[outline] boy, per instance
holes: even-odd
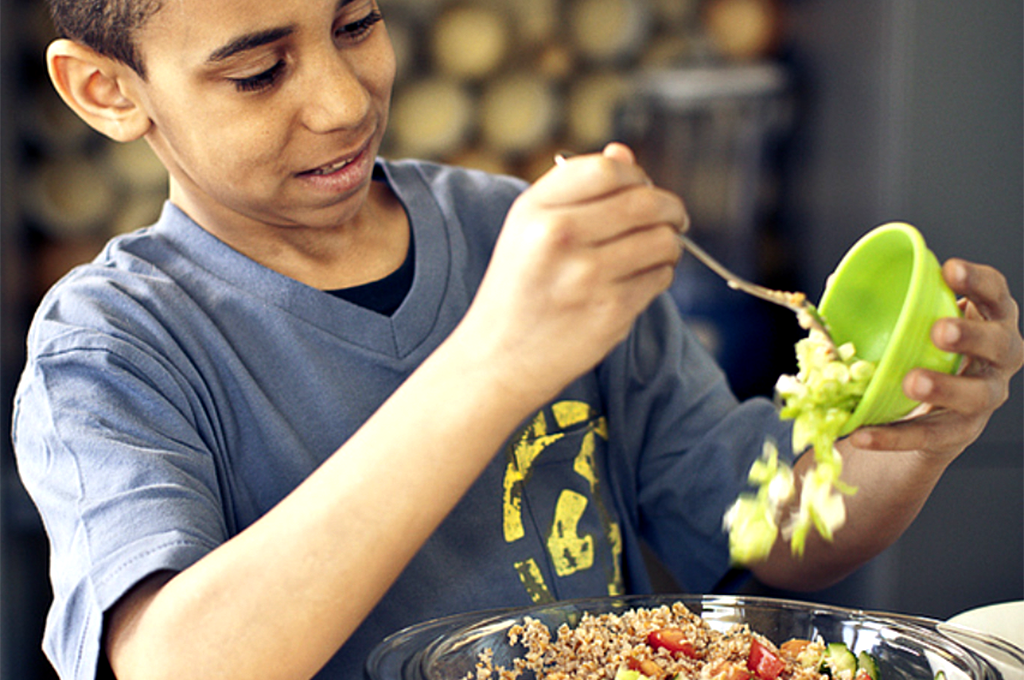
[[[739,404],[663,295],[680,254],[674,236],[687,220],[680,199],[651,185],[625,146],[571,160],[533,184],[417,162],[386,162],[376,157],[387,119],[395,63],[378,7],[372,0],[192,0],[111,3],[100,12],[75,0],[56,0],[54,12],[63,35],[47,52],[51,77],[65,101],[93,127],[119,142],[145,137],[171,173],[170,200],[157,226],[114,241],[94,263],[75,271],[46,296],[29,335],[30,355],[17,397],[14,432],[20,471],[46,522],[53,551],[54,600],[45,648],[64,678],[92,678],[109,663],[118,678],[358,678],[368,650],[388,633],[413,622],[453,612],[649,588],[638,543],[647,539],[688,591],[710,590],[730,565],[721,520],[767,436],[786,443],[789,429],[764,399]],[[846,480],[862,490],[848,501],[851,520],[832,544],[812,541],[800,562],[782,545],[753,571],[770,584],[814,589],[839,578],[890,544],[911,521],[945,467],[978,435],[1023,360],[1016,308],[998,272],[955,260],[944,271],[954,290],[968,299],[966,320],[941,320],[932,332],[936,345],[969,355],[969,367],[957,378],[913,371],[904,385],[911,396],[930,403],[929,414],[886,428],[864,429],[843,442]]]

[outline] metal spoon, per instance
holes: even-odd
[[[694,242],[686,234],[678,233],[677,237],[681,244],[700,261],[725,280],[730,288],[744,292],[759,298],[787,308],[796,313],[799,324],[805,329],[818,331],[830,345],[834,352],[836,347],[826,323],[814,305],[808,301],[806,294],[799,292],[789,292],[772,289],[750,282],[733,273]]]
[[[755,284],[740,277],[728,269],[698,245],[683,232],[679,232],[675,235],[684,248],[690,252],[701,262],[726,281],[730,288],[752,295],[761,299],[787,308],[796,313],[798,322],[802,328],[819,332],[832,350],[836,354],[836,347],[826,323],[814,305],[808,301],[806,294],[799,292],[789,292],[772,289]],[[569,152],[555,154],[554,160],[557,165],[565,165]]]

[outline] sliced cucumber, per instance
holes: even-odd
[[[876,661],[867,651],[862,651],[857,656],[857,675],[866,674],[872,680],[879,680],[879,675]]]
[[[639,671],[629,669],[625,667],[621,667],[617,672],[614,680],[651,680],[646,676]]]
[[[852,680],[857,669],[857,658],[843,642],[827,644],[822,664],[822,671],[834,678],[840,678],[844,680]]]

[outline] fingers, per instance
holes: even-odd
[[[977,373],[981,367],[993,367],[1013,373],[1020,368],[1020,335],[1013,332],[1013,326],[1009,324],[965,318],[961,319],[942,319],[936,322],[931,331],[932,342],[941,350],[958,353],[970,358],[963,372],[967,374]]]
[[[521,291],[521,300],[506,296],[506,304],[524,308],[541,299],[544,314],[582,315],[579,310],[592,310],[588,323],[614,330],[616,337],[653,298],[669,286],[681,252],[675,237],[686,211],[679,197],[652,185],[627,147],[612,143],[603,153],[558,160],[556,166],[517,199],[508,215],[489,268],[489,279],[505,281],[498,289]],[[527,318],[524,310],[518,317]]]
[[[597,317],[619,315],[627,323],[671,283],[673,272],[681,253],[676,236],[686,212],[680,197],[654,186],[636,163],[631,150],[622,144],[610,144],[603,153],[556,159],[556,166],[521,195],[511,208],[492,260],[493,278],[501,277],[533,291],[530,296],[548,301],[548,310],[575,310],[591,305],[601,310]]]
[[[611,157],[601,154],[592,154],[565,158],[533,184],[530,190],[539,204],[554,207],[583,203],[601,198],[632,186],[650,186],[650,181],[644,170],[634,163],[619,162],[618,158],[625,158],[626,152],[612,150]]]
[[[652,298],[670,285],[675,266],[681,254],[676,242],[674,229],[664,224],[624,229],[613,237],[597,242],[584,242],[568,237],[551,237],[560,227],[542,224],[536,227],[542,234],[531,240],[526,252],[532,270],[545,273],[549,288],[546,295],[554,299],[584,299],[594,296],[617,297],[619,288],[624,291],[627,298],[632,298],[631,287],[639,288],[639,299],[646,299],[638,311]],[[571,222],[561,230],[570,233],[578,223]],[[651,280],[659,282],[656,289],[648,289],[646,283]],[[653,270],[659,270],[663,272],[650,276]]]
[[[636,157],[632,150],[624,144],[616,142],[612,142],[603,149],[602,155],[618,162],[632,165],[636,165]]]
[[[682,252],[676,242],[674,229],[663,224],[650,227],[641,227],[621,234],[615,238],[596,245],[593,250],[592,267],[610,280],[624,282],[646,273],[651,269],[665,268],[671,273],[680,258]],[[666,283],[666,288],[671,282],[670,278]]]
[[[930,405],[934,408],[940,408],[966,416],[985,418],[1008,399],[1008,381],[987,370],[984,374],[952,376],[919,369],[909,373],[903,383],[904,392],[911,398]]]
[[[670,285],[680,253],[676,235],[686,210],[678,196],[653,186],[626,146],[610,144],[604,153],[564,159],[517,198],[506,217],[487,270],[468,314],[460,325],[460,333],[472,335],[474,344],[501,357],[510,382],[546,394],[595,364],[627,335],[637,316]]]
[[[972,441],[980,434],[984,422],[947,411],[932,411],[911,419],[879,427],[867,427],[856,431],[850,437],[850,444],[861,449],[885,451],[919,451],[942,452],[950,459],[965,448],[965,443]]]
[[[1009,378],[1020,369],[1022,340],[1013,323],[981,320],[976,318],[942,319],[933,326],[931,337],[937,347],[946,351],[962,354],[964,363],[958,375],[950,375],[919,369],[909,372],[902,385],[909,398],[966,415],[984,418],[1007,401],[1009,394]]]
[[[1024,362],[1024,344],[1019,329],[1019,306],[1011,295],[1005,277],[992,267],[970,263],[954,258],[944,264],[943,273],[952,290],[963,297],[964,317],[960,319],[942,319],[932,328],[932,340],[940,349],[961,353],[970,359],[965,375],[981,375],[993,369],[1006,378],[1020,370]]]
[[[946,262],[943,268],[944,277],[955,293],[964,296],[965,317],[940,319],[931,329],[931,339],[939,349],[964,355],[964,365],[959,375],[948,375],[919,369],[908,373],[903,384],[904,392],[911,398],[982,423],[1008,399],[1009,378],[1020,369],[1024,356],[1024,343],[1017,328],[1019,309],[1009,292],[1005,277],[993,268],[956,259]]]
[[[555,156],[555,167],[537,182],[533,190],[542,203],[549,206],[572,205],[600,199],[631,187],[653,187],[654,183],[642,168],[637,164],[635,155],[629,147],[620,143],[609,143],[601,153],[576,156],[569,154],[559,154]]]
[[[582,244],[597,244],[616,239],[638,228],[666,225],[678,232],[685,230],[689,222],[684,205],[677,195],[654,186],[650,179],[636,163],[636,159],[629,147],[619,143],[610,143],[602,153],[583,156],[555,156],[556,166],[529,190],[530,199],[537,207],[561,210],[557,221],[551,223],[555,241]]]
[[[997,270],[989,266],[976,264],[955,258],[947,261],[943,266],[943,275],[947,283],[956,294],[967,298],[982,318],[996,321],[1007,320],[1016,325],[1019,312],[1018,305],[1011,295],[1005,277]]]
[[[551,226],[556,232],[555,237],[559,240],[581,244],[599,245],[622,237],[638,229],[661,226],[668,227],[671,236],[679,230],[681,221],[685,220],[685,207],[676,195],[652,186],[632,186],[621,191],[587,202],[553,209]],[[670,239],[671,249],[678,250],[674,240]]]
[[[887,450],[919,450],[952,457],[962,451],[977,438],[994,411],[1008,400],[1010,379],[1024,365],[1024,343],[1019,328],[1019,306],[1010,293],[1004,276],[993,268],[952,258],[943,267],[943,275],[952,290],[962,298],[963,318],[940,319],[932,328],[931,339],[938,348],[964,355],[964,365],[959,375],[950,375],[919,369],[910,372],[904,379],[903,388],[907,396],[924,404],[921,414],[890,425],[865,428],[851,435],[850,442],[856,447]]]

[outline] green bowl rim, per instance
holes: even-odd
[[[868,243],[887,233],[896,232],[906,236],[910,243],[913,255],[908,289],[890,338],[897,338],[901,336],[910,322],[909,306],[905,301],[915,298],[924,284],[922,273],[927,260],[928,249],[922,234],[912,225],[902,222],[891,222],[876,227],[865,234],[849,249],[835,269],[835,278],[833,284],[839,280],[843,270],[859,253]],[[875,372],[856,408],[842,429],[840,435],[846,436],[863,424],[868,408],[883,390],[884,380],[877,379],[892,371],[892,364],[897,361],[891,339],[877,363]],[[826,286],[819,304],[819,310],[827,321],[826,306],[835,285]],[[903,377],[899,380],[901,391]]]

